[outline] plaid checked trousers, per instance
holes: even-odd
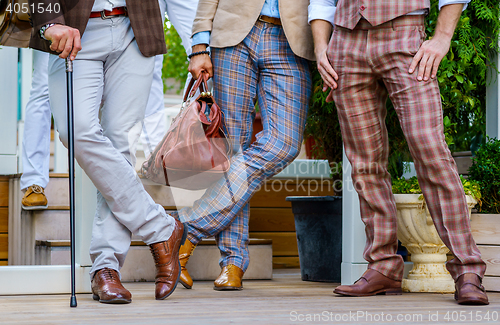
[[[212,48],[212,57],[214,68],[214,96],[225,115],[226,124],[237,154],[233,157],[231,167],[226,176],[209,188],[201,199],[196,201],[192,208],[184,208],[179,211],[179,218],[184,222],[188,222],[188,239],[195,245],[203,238],[215,236],[221,254],[220,267],[233,264],[245,271],[249,265],[248,244],[249,200],[267,179],[274,175],[287,165],[298,155],[301,145],[310,93],[311,80],[308,61],[293,54],[281,27],[258,21],[244,40],[236,46],[225,48]],[[264,130],[256,136],[256,141],[250,145],[252,133],[252,125],[255,114],[255,104],[258,100]]]
[[[420,82],[416,81],[416,73],[410,75],[408,71],[411,61],[425,38],[423,18],[419,16],[404,16],[373,28],[366,20],[361,20],[353,31],[336,26],[327,51],[328,58],[339,75],[338,88],[332,94],[337,108],[347,157],[352,165],[352,178],[360,198],[361,216],[364,223],[367,241],[363,256],[369,263],[368,267],[394,279],[401,280],[403,273],[403,259],[396,254],[397,246],[396,206],[392,193],[390,176],[387,171],[389,148],[387,131],[385,125],[386,110],[385,105],[388,95],[392,100],[413,157],[420,185],[439,236],[456,257],[447,263],[447,269],[455,280],[463,273],[476,273],[482,278],[486,268],[471,234],[465,195],[455,164],[444,138],[442,109],[438,84],[435,79]]]

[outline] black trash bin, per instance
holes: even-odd
[[[301,274],[302,280],[310,281],[329,282],[340,283],[341,279],[342,245],[342,197],[336,196],[319,196],[315,197],[307,196],[286,197],[286,200],[292,202],[292,209],[295,219],[295,224],[299,255]]]

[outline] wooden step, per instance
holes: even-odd
[[[6,177],[1,177],[0,175],[0,207],[8,207],[9,203],[9,179]]]
[[[218,262],[220,254],[214,239],[203,239],[195,250],[187,265],[187,269],[194,280],[213,280],[220,274],[220,268]],[[154,263],[148,246],[141,241],[133,240],[125,263],[121,271],[122,281],[154,281],[155,271]],[[249,244],[250,264],[248,269],[244,276],[244,279],[271,279],[273,266],[272,253],[272,241],[268,239],[259,239],[251,238]],[[37,240],[36,245],[35,261],[41,265],[66,265],[70,263],[69,240]]]
[[[8,233],[8,207],[0,207],[0,233]]]
[[[69,181],[68,179],[69,175],[67,174],[49,173],[50,178],[49,183],[45,189],[45,193],[47,197],[49,207],[47,208],[50,210],[69,210]]]
[[[8,227],[9,207],[8,209],[9,201],[9,178],[5,176],[0,176],[0,265],[7,265],[8,261]]]
[[[34,210],[33,213],[34,230],[35,236],[35,240],[69,240],[70,236],[70,229],[69,210]]]
[[[500,292],[500,215],[496,214],[471,214],[471,226],[472,234],[476,243],[487,266],[483,283],[484,287],[489,291],[495,291]]]

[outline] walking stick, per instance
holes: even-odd
[[[74,182],[75,178],[74,161],[74,127],[73,104],[73,63],[68,56],[66,60],[67,96],[67,113],[68,133],[69,171],[70,210],[70,239],[71,261],[71,290],[70,307],[77,307],[77,301],[75,293],[75,238],[75,186]]]

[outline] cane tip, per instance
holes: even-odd
[[[72,296],[70,300],[70,307],[77,307],[77,303],[76,296]]]

